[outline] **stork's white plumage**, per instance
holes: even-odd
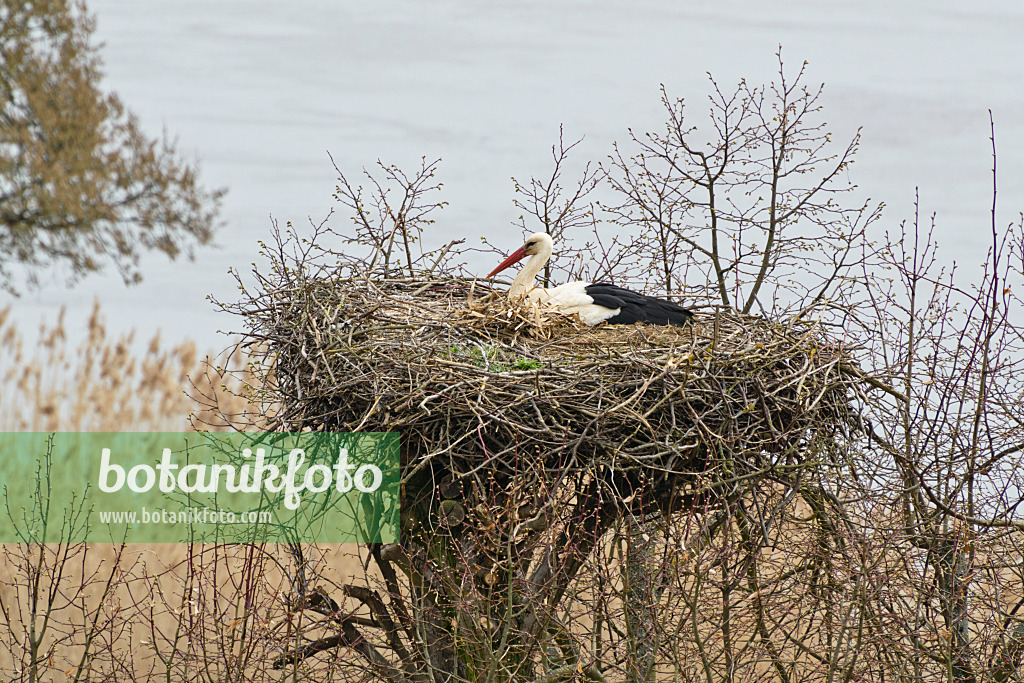
[[[551,257],[553,250],[553,241],[547,233],[536,233],[491,272],[487,277],[491,277],[520,261],[527,256],[531,257],[513,280],[508,293],[510,298],[524,297],[538,304],[551,307],[566,315],[577,315],[584,324],[593,325],[603,322],[622,324],[645,322],[660,325],[683,325],[691,320],[693,313],[675,303],[642,294],[606,283],[571,282],[549,289],[534,286],[534,282],[537,275]]]

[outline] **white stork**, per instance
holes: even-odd
[[[553,241],[547,233],[536,233],[491,272],[488,279],[528,256],[532,256],[513,280],[508,293],[509,298],[525,297],[534,303],[549,306],[566,315],[578,315],[581,321],[588,325],[595,325],[602,322],[613,324],[625,324],[644,322],[659,325],[684,325],[692,319],[692,313],[675,303],[605,283],[570,282],[550,289],[534,286],[535,277],[549,260],[553,250]]]

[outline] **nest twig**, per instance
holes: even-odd
[[[404,481],[428,471],[433,481],[452,474],[463,478],[511,470],[527,455],[533,462],[562,472],[570,461],[583,470],[601,466],[620,476],[620,494],[628,497],[657,479],[661,496],[679,497],[680,489],[713,472],[718,484],[779,471],[809,456],[821,457],[847,425],[854,383],[849,357],[809,325],[788,326],[753,317],[722,312],[698,315],[688,327],[602,326],[591,328],[553,312],[508,302],[502,294],[465,280],[378,280],[357,277],[340,280],[325,278],[270,291],[247,312],[253,338],[272,354],[272,379],[267,389],[280,407],[276,427],[287,430],[394,431],[401,432]]]

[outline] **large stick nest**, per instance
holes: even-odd
[[[512,476],[525,460],[548,471],[600,470],[626,500],[645,488],[662,507],[671,500],[695,501],[694,492],[714,478],[718,497],[733,482],[783,471],[808,457],[826,458],[849,420],[855,380],[849,358],[808,325],[788,326],[754,317],[721,312],[698,315],[686,328],[645,326],[586,326],[558,314],[508,302],[503,294],[464,280],[392,280],[324,278],[270,291],[247,315],[252,338],[262,341],[273,362],[269,391],[279,407],[279,428],[288,430],[397,431],[401,434],[405,483],[427,476],[434,483],[451,477]]]

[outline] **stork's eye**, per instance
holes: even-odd
[[[536,241],[529,241],[525,246],[527,247],[525,248],[530,248],[536,245]]]

